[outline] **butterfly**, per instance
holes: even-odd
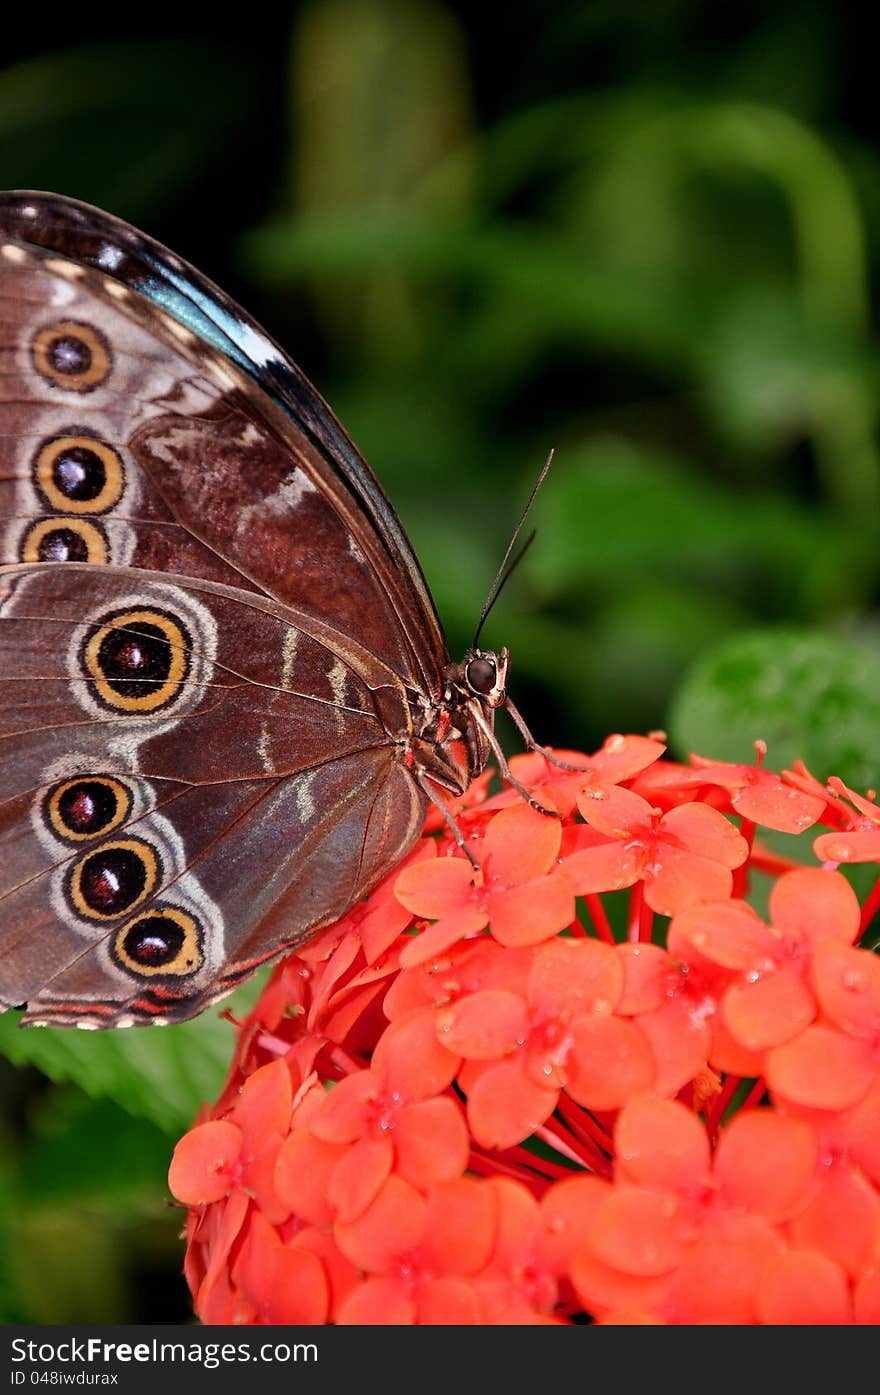
[[[192,1017],[268,962],[337,920],[399,862],[420,834],[429,804],[465,791],[493,753],[515,785],[493,731],[494,713],[505,704],[531,740],[506,691],[508,654],[473,648],[454,665],[419,562],[384,491],[320,395],[272,339],[225,294],[171,252],[115,217],[67,197],[30,192],[0,194],[0,1009],[26,1005],[23,1023],[103,1027],[175,1022]]]

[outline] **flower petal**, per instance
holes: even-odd
[[[290,1071],[285,1060],[277,1059],[260,1068],[247,1078],[231,1115],[243,1132],[243,1149],[246,1156],[257,1153],[272,1134],[285,1134],[289,1131],[292,1102],[292,1087]]]
[[[704,1185],[710,1166],[709,1140],[704,1127],[696,1115],[677,1101],[644,1098],[633,1101],[620,1110],[615,1129],[616,1180],[685,1196],[693,1195]]]
[[[310,1117],[309,1124],[310,1131],[318,1138],[331,1143],[350,1144],[364,1132],[371,1116],[371,1107],[381,1091],[381,1082],[371,1070],[362,1070],[349,1075],[325,1093],[321,1108]]]
[[[656,1069],[653,1092],[661,1098],[674,1096],[697,1075],[707,1059],[711,1037],[709,1026],[700,1013],[693,1011],[686,1001],[680,998],[672,998],[658,1011],[641,1015],[635,1019],[640,1030],[648,1040]]]
[[[613,734],[607,738],[600,750],[588,758],[588,768],[603,782],[611,784],[630,780],[656,762],[664,753],[666,746],[657,740],[636,734]]]
[[[613,947],[621,961],[624,971],[623,991],[616,1010],[619,1015],[631,1016],[655,1010],[663,1005],[669,995],[669,981],[677,976],[677,969],[670,956],[661,946],[647,942],[617,944]]]
[[[394,1160],[394,1148],[391,1138],[365,1136],[346,1149],[328,1181],[327,1198],[338,1220],[342,1222],[354,1221],[370,1205],[391,1173]]]
[[[756,1322],[756,1292],[759,1279],[769,1260],[782,1246],[777,1234],[764,1221],[745,1215],[726,1216],[723,1212],[713,1224],[689,1246],[678,1269],[671,1276],[663,1294],[662,1315],[675,1324],[713,1324],[746,1325]]]
[[[855,1321],[863,1325],[880,1325],[880,1266],[867,1273],[860,1281],[856,1287],[854,1297]]]
[[[567,1078],[566,1092],[573,1099],[587,1108],[601,1111],[618,1109],[635,1096],[652,1089],[656,1076],[656,1065],[650,1044],[636,1025],[615,1016],[596,1016],[578,1019],[572,1030],[573,1044],[565,1063]]]
[[[504,1149],[520,1143],[531,1135],[552,1113],[558,1099],[558,1091],[539,1088],[526,1076],[518,1059],[488,1065],[475,1081],[467,1098],[467,1114],[474,1140],[484,1148]]]
[[[425,1226],[426,1203],[417,1190],[398,1176],[390,1175],[368,1208],[354,1220],[347,1223],[337,1222],[334,1228],[335,1239],[343,1254],[362,1269],[377,1275],[390,1274],[398,1258],[411,1250],[419,1243]]]
[[[816,1015],[816,1003],[796,966],[783,965],[732,986],[723,998],[723,1016],[732,1036],[748,1051],[756,1053],[789,1041],[812,1022]]]
[[[318,1226],[328,1226],[334,1218],[334,1210],[328,1198],[328,1188],[333,1172],[346,1151],[346,1146],[324,1142],[302,1128],[291,1134],[283,1143],[276,1162],[275,1188],[280,1198],[303,1220]]]
[[[814,824],[821,816],[825,808],[825,801],[794,788],[769,772],[761,772],[763,777],[746,785],[732,796],[733,807],[743,818],[781,832],[797,834]]]
[[[460,1105],[451,1098],[441,1097],[415,1103],[402,1110],[394,1131],[398,1173],[406,1180],[422,1189],[457,1178],[468,1164],[469,1138]]]
[[[720,862],[694,853],[663,845],[655,861],[645,872],[645,900],[652,910],[664,915],[673,916],[702,901],[716,901],[730,896],[733,884],[732,872]]]
[[[615,785],[596,782],[586,784],[578,796],[578,805],[581,815],[590,826],[608,837],[625,840],[635,836],[645,836],[651,833],[654,822],[654,812],[651,805],[639,795]]]
[[[607,1014],[615,1010],[622,993],[624,973],[621,959],[612,946],[590,938],[557,938],[538,948],[534,957],[529,982],[529,1001],[534,1011],[543,1016],[551,1016],[564,1013],[570,1017],[593,1013]]]
[[[677,913],[669,931],[670,947],[678,957],[686,957],[688,950],[693,949],[719,967],[734,971],[743,971],[772,959],[779,953],[779,941],[747,902],[726,900],[705,902]]]
[[[525,1003],[520,995],[501,989],[488,989],[481,992],[466,994],[448,1007],[437,1010],[435,1022],[438,1038],[450,1051],[463,1058],[477,1060],[496,1060],[510,1054],[524,1041],[528,1028],[528,1017]]]
[[[733,1037],[725,1021],[723,1012],[715,1011],[710,1021],[711,1041],[707,1058],[709,1064],[715,1071],[755,1079],[762,1074],[764,1063],[763,1053],[750,1052],[737,1040]]]
[[[473,868],[465,857],[436,857],[421,861],[404,868],[394,883],[394,892],[401,904],[415,916],[437,918],[459,910],[471,903],[475,893]]]
[[[425,1228],[419,1252],[421,1261],[431,1271],[442,1274],[469,1275],[479,1272],[489,1263],[498,1230],[498,1205],[494,1192],[481,1180],[471,1177],[461,1177],[453,1181],[432,1187],[428,1195]]]
[[[880,1186],[880,1080],[878,1080],[846,1117],[852,1151],[855,1159],[876,1185]]]
[[[880,828],[871,828],[829,833],[821,835],[815,839],[813,846],[816,857],[824,861],[840,863],[858,863],[880,860]]]
[[[251,1218],[248,1233],[232,1271],[262,1323],[284,1325],[313,1325],[326,1322],[329,1306],[329,1287],[323,1265],[316,1255],[305,1250],[283,1247],[271,1227],[267,1227],[261,1216],[256,1212]]]
[[[646,855],[642,846],[615,841],[585,848],[573,853],[565,860],[562,870],[565,877],[571,883],[576,895],[587,895],[601,892],[621,890],[632,885],[638,881],[644,867]]]
[[[859,934],[861,912],[857,897],[844,876],[838,872],[816,868],[801,868],[782,875],[772,886],[769,901],[769,913],[773,924],[798,943],[813,944],[818,937],[830,937],[849,945]]]
[[[567,927],[573,920],[575,911],[574,894],[569,881],[563,876],[555,873],[505,890],[490,892],[488,899],[489,907],[490,929],[495,940],[504,946],[527,946],[545,941]]]
[[[652,1314],[666,1283],[666,1276],[641,1277],[623,1271],[602,1261],[588,1242],[575,1252],[570,1265],[570,1276],[576,1292],[587,1313],[599,1318],[616,1310],[632,1307]]]
[[[818,1161],[817,1141],[811,1128],[800,1120],[780,1117],[768,1109],[740,1112],[723,1131],[715,1162],[715,1171],[725,1202],[732,1208],[739,1207],[760,1215],[774,1223],[788,1219],[804,1206],[813,1181]]]
[[[853,1315],[845,1275],[838,1265],[826,1256],[807,1249],[792,1250],[772,1260],[761,1278],[757,1299],[760,1320],[765,1324],[780,1325],[838,1325],[852,1323]]]
[[[491,884],[502,886],[515,886],[544,876],[554,864],[559,851],[562,833],[561,820],[537,812],[521,799],[517,804],[496,814],[488,826],[484,840],[483,860]]]
[[[791,1221],[791,1237],[796,1244],[822,1253],[842,1267],[852,1279],[857,1279],[872,1263],[880,1245],[880,1199],[876,1190],[857,1168],[839,1161],[834,1165],[825,1168],[806,1204]]]
[[[244,1138],[238,1125],[222,1120],[210,1120],[191,1129],[176,1145],[168,1173],[169,1186],[175,1198],[189,1205],[199,1205],[215,1201],[227,1195],[234,1183]]]
[[[453,1081],[461,1059],[445,1048],[437,1039],[434,1009],[428,1008],[416,1011],[391,1023],[381,1035],[370,1066],[374,1074],[384,1080],[386,1087],[405,1101],[413,1101],[441,1093]]]
[[[341,1306],[336,1320],[339,1325],[415,1325],[417,1312],[415,1300],[402,1278],[371,1277],[353,1290]]]
[[[597,1208],[611,1191],[610,1183],[599,1177],[582,1175],[563,1179],[547,1189],[539,1203],[539,1229],[536,1241],[536,1251],[544,1267],[553,1274],[562,1274],[568,1268],[574,1253],[586,1243]]]
[[[626,1274],[638,1277],[654,1277],[666,1274],[680,1262],[690,1232],[689,1211],[673,1194],[623,1185],[604,1199],[596,1210],[590,1230],[590,1245],[596,1256],[604,1263]]]
[[[816,944],[813,960],[813,979],[821,1008],[833,1025],[854,1036],[875,1037],[880,1030],[880,957],[865,949],[853,948],[833,940],[823,940]]]
[[[480,1320],[480,1308],[477,1294],[472,1284],[461,1278],[449,1277],[440,1277],[423,1280],[418,1287],[418,1320],[420,1325],[477,1325]]]
[[[460,941],[476,934],[488,924],[488,912],[482,903],[467,906],[459,910],[445,915],[433,925],[422,931],[417,936],[409,937],[400,954],[400,963],[403,968],[413,968],[430,961],[449,950]]]
[[[335,1322],[342,1304],[359,1283],[358,1271],[340,1252],[331,1234],[312,1226],[297,1230],[287,1242],[290,1248],[314,1254],[320,1261],[328,1284],[329,1320]]]
[[[702,804],[693,802],[676,807],[663,815],[660,824],[661,835],[674,837],[683,847],[721,864],[729,869],[733,869],[741,865],[749,855],[749,845],[733,822],[717,810]]]
[[[874,1080],[875,1070],[871,1048],[868,1043],[846,1036],[823,1024],[813,1024],[792,1040],[768,1052],[764,1076],[773,1092],[794,1103],[817,1109],[842,1110],[857,1103],[867,1092]]]

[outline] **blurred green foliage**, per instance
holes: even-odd
[[[485,640],[512,646],[514,696],[540,738],[593,749],[609,731],[670,727],[674,750],[749,760],[754,738],[766,738],[772,767],[803,755],[821,777],[835,770],[862,787],[880,782],[878,368],[869,286],[880,239],[880,172],[858,34],[818,1],[715,8],[684,0],[621,5],[521,0],[504,11],[434,0],[315,0],[243,14],[234,43],[181,16],[177,32],[107,32],[107,17],[69,11],[48,49],[38,15],[0,75],[0,178],[5,186],[54,188],[105,206],[159,236],[240,298],[315,379],[375,468],[415,541],[455,652],[465,646],[512,524],[551,445],[557,461],[534,514],[539,538],[491,617]],[[164,1174],[175,1136],[222,1081],[232,1030],[215,1015],[188,1028],[124,1034],[22,1033],[0,1021],[0,1319],[42,1321],[187,1320],[178,1211],[168,1208]]]

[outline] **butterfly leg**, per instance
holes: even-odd
[[[513,787],[532,808],[547,817],[560,818],[558,811],[547,808],[537,801],[511,771],[505,755],[490,724],[486,720],[478,704],[473,704],[471,709],[475,720],[498,764],[499,771],[504,781]],[[537,749],[533,744],[533,749]]]
[[[559,768],[570,771],[587,771],[589,767],[574,764],[566,761],[557,756],[548,748],[537,742],[532,735],[525,721],[509,697],[505,701],[504,706],[523,738],[528,749],[541,755],[550,763]]]
[[[482,868],[470,849],[454,815],[444,802],[440,799],[431,782],[421,771],[417,771],[415,778],[431,803],[442,815],[459,847],[468,859],[478,877],[478,884],[482,885]]]

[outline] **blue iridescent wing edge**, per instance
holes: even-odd
[[[449,660],[445,637],[424,573],[390,500],[377,479],[322,396],[282,348],[235,301],[198,270],[145,233],[113,215],[69,196],[41,191],[0,191],[0,237],[14,238],[95,269],[139,293],[229,359],[295,424],[355,501],[361,518],[368,522],[377,541],[399,576],[404,576],[440,674]]]

